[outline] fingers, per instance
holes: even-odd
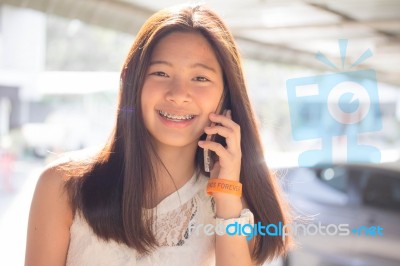
[[[210,126],[205,128],[204,130],[207,135],[210,135],[217,134],[225,138],[229,137],[230,135],[234,133],[232,129],[226,127],[220,126],[213,125],[215,126]]]
[[[212,124],[204,130],[207,135],[208,136],[206,140],[199,143],[200,146],[205,149],[209,149],[217,153],[218,156],[223,156],[224,151],[228,151],[231,153],[237,153],[238,149],[240,152],[240,126],[233,121],[232,120],[231,112],[232,111],[228,110],[225,115],[210,114],[210,119],[212,122]],[[225,147],[218,143],[210,140],[209,136],[215,135],[213,134],[217,134],[225,138],[227,147]]]
[[[205,133],[209,136],[214,134],[218,134],[226,139],[227,147],[228,150],[232,151],[240,149],[240,126],[232,120],[231,111],[229,110],[225,115],[220,115],[210,114],[210,120],[213,122],[211,126],[205,128]]]
[[[208,136],[205,141],[199,141],[198,144],[201,148],[215,152],[218,157],[219,174],[226,178],[238,181],[240,176],[241,154],[241,147],[240,143],[241,139],[240,134],[240,126],[233,121],[230,110],[223,114],[225,115],[210,114],[211,125],[203,130]],[[225,148],[222,144],[215,141],[212,141],[210,136],[214,135],[217,134],[225,138],[226,144]]]
[[[224,146],[217,142],[211,141],[199,141],[198,143],[201,148],[206,149],[214,151],[218,156],[219,157],[225,157],[230,156],[230,154],[226,148]]]
[[[225,139],[227,146],[226,148],[229,150],[233,150],[237,149],[240,144],[240,136],[235,134],[235,133],[232,129],[221,126],[214,126],[212,127],[206,127],[205,129],[205,133],[209,136],[213,136],[211,135],[217,134],[225,138]],[[205,140],[207,141],[214,142],[209,138]]]
[[[209,116],[209,120],[210,118],[211,122],[218,123],[225,127],[230,128],[236,131],[239,131],[240,133],[240,128],[238,124],[237,124],[232,120],[231,111],[232,110],[228,110],[225,116],[223,115],[218,115],[214,113],[211,113]]]
[[[227,110],[227,112],[225,116],[227,116],[231,121],[232,119],[231,110]]]

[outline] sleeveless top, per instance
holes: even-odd
[[[170,265],[177,266],[181,265],[202,266],[215,265],[215,234],[206,234],[200,230],[192,230],[198,224],[215,224],[215,204],[213,199],[205,193],[205,189],[208,178],[204,175],[195,173],[188,182],[179,189],[162,200],[155,208],[145,210],[154,212],[153,232],[160,246],[154,252],[149,255],[140,256],[136,250],[113,240],[106,241],[97,237],[81,214],[77,211],[70,229],[70,241],[66,264],[68,266],[113,265],[117,266],[134,265]]]

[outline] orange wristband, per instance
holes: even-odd
[[[239,182],[223,179],[217,178],[213,178],[208,180],[208,182],[206,191],[208,195],[212,195],[213,192],[220,192],[238,196],[241,197],[242,193],[242,184]]]

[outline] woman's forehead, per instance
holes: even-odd
[[[213,48],[206,38],[202,34],[195,32],[172,32],[160,40],[155,46],[151,56],[151,62],[163,62],[167,64],[173,64],[175,61],[184,59],[185,60],[192,65],[196,67],[202,67],[207,66],[211,69],[217,70],[220,66]]]

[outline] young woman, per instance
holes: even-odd
[[[277,183],[266,166],[254,116],[249,102],[237,48],[229,31],[219,17],[204,6],[188,6],[160,11],[152,16],[140,30],[126,60],[121,75],[118,112],[114,130],[107,144],[90,157],[65,159],[47,167],[39,179],[32,204],[29,222],[26,257],[26,265],[254,265],[284,254],[290,241],[282,241],[281,237],[256,235],[249,242],[244,235],[210,233],[209,227],[218,224],[224,230],[231,224],[252,224],[252,217],[263,225],[288,222],[286,206],[281,199]],[[215,161],[210,173],[205,172],[204,159]],[[211,150],[215,156],[203,158]],[[211,135],[218,135],[222,140],[212,139]]]

